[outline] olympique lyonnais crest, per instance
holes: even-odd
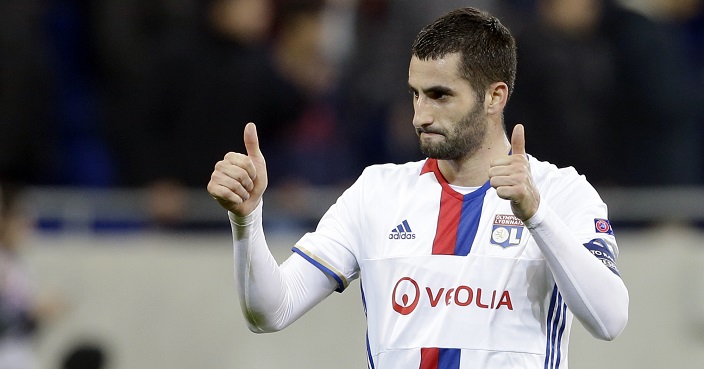
[[[494,220],[491,237],[491,243],[504,247],[515,246],[520,244],[522,235],[524,230],[524,223],[514,215],[497,214]]]

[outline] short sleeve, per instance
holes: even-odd
[[[293,248],[294,252],[299,254],[337,282],[338,286],[337,291],[342,292],[359,274],[359,265],[357,261],[358,250],[363,241],[361,224],[363,223],[362,212],[364,192],[364,173],[358,180],[339,197],[335,204],[331,206],[321,219],[315,231],[304,235]]]

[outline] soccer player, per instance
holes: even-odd
[[[244,130],[246,153],[229,153],[216,164],[207,191],[228,211],[233,230],[236,279],[241,306],[252,332],[273,332],[286,327],[334,291],[342,292],[351,280],[360,278],[367,319],[368,366],[375,369],[404,368],[567,368],[567,348],[572,320],[574,316],[597,338],[610,341],[620,334],[627,322],[629,295],[615,264],[618,249],[603,201],[586,179],[571,168],[559,168],[526,154],[525,127],[517,124],[508,139],[502,113],[513,88],[516,70],[515,41],[507,29],[495,18],[476,9],[464,8],[448,13],[420,31],[412,47],[408,84],[413,95],[414,116],[413,122],[425,160],[398,165],[390,164],[369,166],[326,213],[315,231],[303,236],[285,262],[278,266],[267,247],[262,227],[262,196],[268,183],[265,159],[259,147],[255,124],[249,123]]]

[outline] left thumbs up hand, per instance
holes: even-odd
[[[519,124],[514,127],[511,138],[512,154],[493,160],[489,171],[489,177],[491,186],[495,188],[498,196],[504,199],[511,201],[511,207],[515,216],[524,221],[532,217],[537,211],[540,201],[540,196],[538,191],[533,182],[531,174],[529,162],[525,150],[525,135],[523,125]]]

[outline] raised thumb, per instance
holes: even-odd
[[[511,140],[512,154],[517,155],[526,155],[525,144],[525,139],[524,126],[521,124],[517,124],[514,128],[512,133]]]
[[[254,123],[250,122],[245,126],[244,135],[244,142],[247,154],[251,158],[263,158],[263,155],[260,149],[256,127]]]

